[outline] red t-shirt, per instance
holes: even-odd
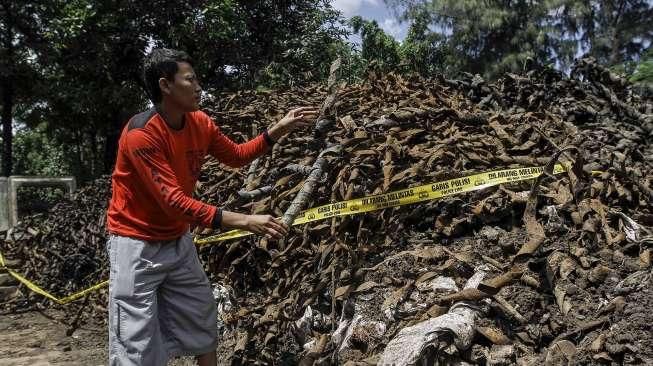
[[[220,226],[221,210],[192,198],[193,191],[206,155],[210,154],[223,163],[233,167],[244,166],[267,151],[272,143],[266,132],[243,144],[237,144],[224,135],[207,114],[199,111],[184,114],[184,126],[178,130],[171,128],[156,111],[153,109],[133,116],[123,130],[119,142],[116,165],[112,177],[112,195],[107,214],[107,228],[110,233],[149,241],[172,240],[184,235],[191,223],[207,227]]]

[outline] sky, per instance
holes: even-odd
[[[331,3],[333,7],[341,11],[346,18],[358,15],[368,20],[376,20],[380,27],[388,34],[392,36],[398,41],[402,41],[406,36],[408,28],[408,23],[404,22],[400,23],[395,15],[389,7],[385,4],[384,0],[332,0]],[[360,36],[355,35],[350,39],[358,44],[360,41]],[[653,0],[647,0],[649,5],[653,4]]]
[[[385,4],[383,0],[332,0],[332,6],[341,11],[343,15],[347,18],[358,15],[367,20],[376,20],[380,27],[388,34],[392,36],[399,41],[402,41],[406,36],[408,25],[407,23],[400,23],[389,7]]]

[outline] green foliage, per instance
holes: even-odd
[[[35,130],[50,142],[61,147],[62,160],[81,182],[111,171],[121,129],[129,117],[147,107],[141,74],[141,61],[149,47],[160,46],[186,50],[196,61],[196,70],[205,84],[226,88],[253,87],[258,86],[273,88],[319,80],[327,76],[330,63],[344,50],[346,30],[340,23],[339,15],[326,0],[252,1],[240,0],[187,0],[176,2],[158,0],[147,2],[114,2],[98,0],[30,0],[0,6],[0,18],[3,28],[12,32],[0,32],[0,64],[0,89],[7,90],[13,87],[12,105],[2,110],[15,113],[4,119],[10,127],[12,118]],[[37,158],[32,169],[20,165],[20,171],[44,171]],[[2,160],[24,162],[22,152],[19,158]],[[11,132],[5,145],[11,146]]]
[[[518,71],[527,59],[566,68],[583,49],[605,64],[632,76],[633,81],[651,81],[652,56],[639,57],[643,47],[653,39],[651,5],[645,0],[614,1],[574,0],[529,1],[525,0],[385,0],[401,9],[403,20],[411,23],[407,37],[401,44],[384,32],[376,22],[355,17],[346,22],[327,0],[248,1],[244,0],[123,1],[83,0],[26,0],[0,3],[0,89],[4,132],[3,167],[10,170],[12,161],[20,174],[74,174],[81,182],[111,171],[120,132],[129,117],[147,107],[141,74],[141,60],[151,46],[185,49],[196,60],[196,70],[203,84],[222,89],[251,88],[270,90],[324,80],[335,57],[343,58],[342,74],[350,82],[356,82],[371,68],[387,72],[414,72],[430,76],[439,73],[454,75],[462,70],[492,77],[506,71]],[[28,129],[18,131],[13,143],[11,129],[14,120],[24,124]],[[361,37],[360,50],[345,39],[352,32]],[[11,158],[11,146],[15,147],[15,157]]]
[[[184,22],[176,24],[155,34],[153,38],[158,45],[184,49],[199,61],[196,70],[204,82],[219,87],[253,87],[260,85],[267,87],[277,87],[320,80],[328,74],[328,67],[335,57],[333,44],[342,42],[346,33],[343,27],[339,26],[339,15],[327,1],[302,0],[253,2],[244,0],[232,0],[228,1],[210,0],[203,2]]]
[[[354,44],[347,42],[340,42],[332,45],[333,51],[334,54],[341,58],[342,64],[340,71],[341,78],[349,83],[353,83],[359,81],[364,77],[369,65],[369,62],[361,57],[361,53]]]
[[[271,46],[266,54],[255,56],[256,59],[266,59],[270,61],[255,73],[256,83],[262,83],[275,88],[323,80],[328,76],[330,64],[339,54],[339,48],[344,42],[344,38],[347,34],[346,30],[339,24],[340,19],[338,14],[327,1],[301,1],[285,2],[285,6],[277,11],[283,16],[272,17],[273,24],[268,26],[269,39],[261,41]],[[273,2],[278,7],[284,2]],[[259,32],[258,29],[251,32]]]
[[[13,157],[14,161],[14,175],[43,176],[66,176],[71,174],[70,166],[66,163],[68,159],[62,146],[48,138],[44,130],[46,125],[42,124],[30,129],[23,126],[15,129],[15,136],[13,141],[14,147]],[[18,211],[19,217],[45,212],[63,198],[64,194],[62,188],[23,187],[18,190]]]
[[[399,43],[392,37],[386,34],[378,25],[376,21],[369,21],[365,20],[359,16],[355,16],[350,19],[349,23],[352,28],[354,33],[361,35],[361,57],[367,64],[374,63],[375,67],[381,70],[386,71],[396,70],[399,66],[401,61],[401,53]]]
[[[217,1],[149,2],[108,2],[96,0],[59,0],[41,30],[42,38],[48,46],[48,62],[41,62],[36,70],[42,82],[39,92],[27,92],[34,97],[28,108],[23,108],[17,118],[32,128],[42,121],[49,121],[43,131],[51,140],[61,144],[75,176],[83,181],[111,171],[115,155],[116,145],[122,126],[130,116],[146,108],[147,103],[141,78],[141,62],[148,47],[152,45],[185,49],[195,58],[198,73],[205,82],[214,85],[253,86],[260,83],[273,87],[322,78],[333,58],[331,43],[338,40],[340,30],[334,26],[337,15],[327,3],[301,0],[282,2]],[[231,76],[225,72],[226,65],[231,65],[235,71]]]
[[[450,74],[462,71],[484,74],[488,76],[497,75],[506,71],[518,71],[527,59],[535,59],[543,63],[551,63],[556,55],[556,42],[551,36],[551,28],[545,21],[549,8],[545,2],[519,1],[510,1],[508,5],[505,1],[465,0],[425,0],[415,2],[404,11],[404,19],[414,22],[409,39],[418,56],[415,62],[419,70],[435,71],[428,68],[435,63],[441,65],[440,71]],[[393,3],[403,3],[397,0]]]
[[[587,55],[592,56],[604,65],[611,66],[630,62],[638,59],[647,44],[653,40],[653,11],[652,2],[645,0],[612,0],[604,1],[582,0],[556,0],[551,2],[556,12],[559,27],[578,40],[579,46],[588,51]]]
[[[653,9],[649,1],[643,0],[596,1],[592,0],[556,0],[538,1],[514,0],[416,0],[408,2],[397,0],[385,0],[403,13],[402,18],[412,23],[411,32],[407,40],[411,47],[406,46],[405,55],[419,71],[431,73],[434,64],[439,64],[441,71],[451,75],[461,71],[485,74],[490,77],[509,71],[518,71],[527,59],[533,59],[542,64],[553,64],[565,70],[583,50],[608,66],[626,63],[637,59],[643,49],[653,38]],[[423,61],[430,58],[431,62]]]
[[[14,109],[26,108],[38,101],[38,97],[42,92],[44,84],[40,71],[42,65],[47,65],[51,47],[43,36],[49,21],[56,12],[56,5],[49,1],[40,0],[27,2],[3,1],[0,5],[0,83],[2,131],[2,174],[6,176],[12,174],[12,149]]]
[[[648,60],[644,61],[637,66],[635,73],[631,76],[630,81],[633,82],[638,82],[653,83],[653,58]]]
[[[429,31],[430,17],[423,11],[415,14],[410,25],[406,39],[402,42],[401,51],[403,58],[409,69],[423,75],[432,75],[439,72],[448,73],[445,57],[447,53],[446,48],[445,37],[439,33]]]
[[[630,76],[630,81],[636,83],[642,83],[646,84],[653,85],[653,47],[649,47],[646,53],[643,55],[642,60],[635,69],[634,73]]]
[[[62,146],[48,138],[45,132],[45,125],[41,124],[35,128],[30,129],[26,128],[17,129],[14,140],[14,174],[19,175],[50,176],[62,176],[71,174],[70,166],[66,162],[66,158],[64,150]]]
[[[116,141],[122,124],[128,116],[145,107],[145,100],[140,83],[140,61],[148,41],[148,34],[153,27],[145,14],[158,14],[161,18],[172,6],[150,9],[138,2],[115,3],[92,0],[65,1],[52,1],[56,8],[42,28],[43,41],[49,46],[47,60],[39,63],[39,73],[43,83],[37,100],[16,117],[30,127],[34,127],[43,121],[47,121],[44,131],[51,140],[63,146],[64,156],[78,180],[84,181],[111,170],[111,156],[115,151],[115,145],[107,142]]]

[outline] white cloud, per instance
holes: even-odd
[[[341,11],[345,17],[351,17],[355,15],[359,15],[360,9],[365,5],[375,6],[379,6],[381,0],[333,0],[331,4],[334,8]]]
[[[386,18],[381,22],[380,26],[385,32],[393,37],[398,40],[403,39],[404,33],[406,29],[394,18]]]

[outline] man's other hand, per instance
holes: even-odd
[[[246,228],[247,230],[256,234],[263,235],[270,239],[274,239],[278,240],[281,239],[288,234],[288,227],[282,220],[269,215],[247,215],[246,220]]]
[[[273,126],[269,129],[268,133],[271,138],[276,141],[286,134],[291,132],[296,129],[303,128],[314,125],[319,112],[315,107],[301,107],[292,110],[289,112]]]

